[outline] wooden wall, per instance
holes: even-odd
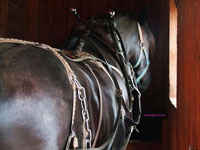
[[[163,132],[163,143],[166,150],[200,150],[200,46],[200,42],[199,38],[200,32],[200,21],[199,17],[200,13],[199,6],[200,8],[200,0],[194,0],[192,1],[188,0],[181,0],[178,4],[178,30],[177,41],[178,49],[177,58],[178,56],[177,65],[177,99],[177,110],[168,102],[168,118],[164,121]]]
[[[139,14],[140,10],[146,9],[148,17],[147,16],[147,21],[156,39],[157,47],[156,51],[152,60],[151,59],[152,67],[152,83],[148,91],[144,93],[142,98],[143,108],[144,113],[165,113],[165,102],[168,96],[168,34],[168,12],[168,0],[161,1],[159,0],[150,1],[148,0],[87,0],[87,2],[84,0],[18,0],[0,0],[0,35],[3,37],[16,38],[44,43],[48,44],[53,46],[59,44],[67,38],[70,32],[72,26],[77,23],[75,16],[69,13],[69,9],[73,7],[77,9],[80,16],[83,21],[87,20],[88,16],[106,14],[108,9],[113,8],[121,12],[133,12]]]
[[[190,0],[183,0],[179,2],[178,11],[178,102],[177,117],[177,121],[179,126],[177,130],[178,136],[177,138],[182,140],[178,140],[177,143],[178,144],[177,148],[183,150],[188,150],[189,146],[197,147],[190,150],[195,150],[200,149],[200,46],[200,42],[199,38],[200,32],[200,21],[199,17],[200,13],[199,6],[200,8],[200,1],[198,0],[188,1]]]
[[[167,115],[167,119],[166,117],[163,121],[162,130],[162,150],[177,150],[177,140],[178,142],[177,135],[177,110],[172,103],[171,103],[170,100],[166,101]],[[170,34],[169,38],[170,40],[169,44],[170,44],[169,48],[170,54],[169,56],[172,61],[171,63],[170,61],[170,67],[172,68],[169,68],[170,72],[170,77],[169,75],[171,85],[170,89],[169,98],[176,98],[176,89],[175,91],[171,91],[178,87],[172,82],[176,82],[176,77],[172,77],[176,75],[175,70],[176,72],[176,67],[172,66],[177,64],[177,60],[173,60],[171,59],[176,59],[177,47],[177,43],[175,43],[177,38],[176,39],[177,31],[177,9],[174,0],[169,0],[170,4],[170,13],[169,11],[170,17],[169,15],[170,23]]]
[[[3,1],[5,0],[0,0],[0,35],[2,36],[6,36],[7,21],[8,9],[7,0]]]

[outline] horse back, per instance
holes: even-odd
[[[1,43],[0,46],[0,149],[7,149],[11,150],[20,149],[39,150],[60,149],[65,145],[66,131],[64,135],[64,130],[69,131],[69,125],[66,120],[70,120],[71,114],[71,110],[70,110],[72,103],[72,93],[73,93],[68,80],[66,71],[60,61],[50,52],[46,50],[30,45],[7,43]]]

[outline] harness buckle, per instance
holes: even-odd
[[[76,17],[78,21],[79,23],[80,21],[80,16],[78,14],[76,9],[74,8],[70,8],[70,12],[72,12]]]
[[[144,42],[141,42],[140,44],[140,48],[143,49],[144,49]]]
[[[116,91],[116,96],[118,97],[122,97],[122,89],[121,91],[120,89]]]
[[[108,13],[111,19],[115,14],[115,11],[113,10],[109,10]]]

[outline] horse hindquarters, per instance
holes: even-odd
[[[55,150],[62,149],[64,146],[66,141],[67,135],[66,131],[69,131],[69,124],[67,124],[71,118],[71,109],[72,90],[65,70],[61,63],[52,53],[30,45],[12,44],[5,43],[8,45],[0,44],[0,117],[0,149],[5,150]]]
[[[15,102],[19,100],[15,100],[7,104],[1,104],[1,110],[0,121],[1,119],[0,128],[0,149],[4,150],[21,150],[25,149],[32,150],[38,149],[36,150],[57,150],[61,148],[65,144],[64,141],[66,135],[62,131],[67,131],[67,127],[66,123],[68,118],[66,112],[61,112],[57,109],[63,109],[63,106],[57,108],[57,104],[45,101],[39,102],[39,103],[31,101],[29,103],[19,102]],[[62,115],[62,113],[66,114],[63,116]],[[62,118],[64,120],[58,120]]]

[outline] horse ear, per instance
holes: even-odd
[[[144,7],[140,13],[139,16],[139,21],[142,26],[146,21],[147,19],[147,9]]]

